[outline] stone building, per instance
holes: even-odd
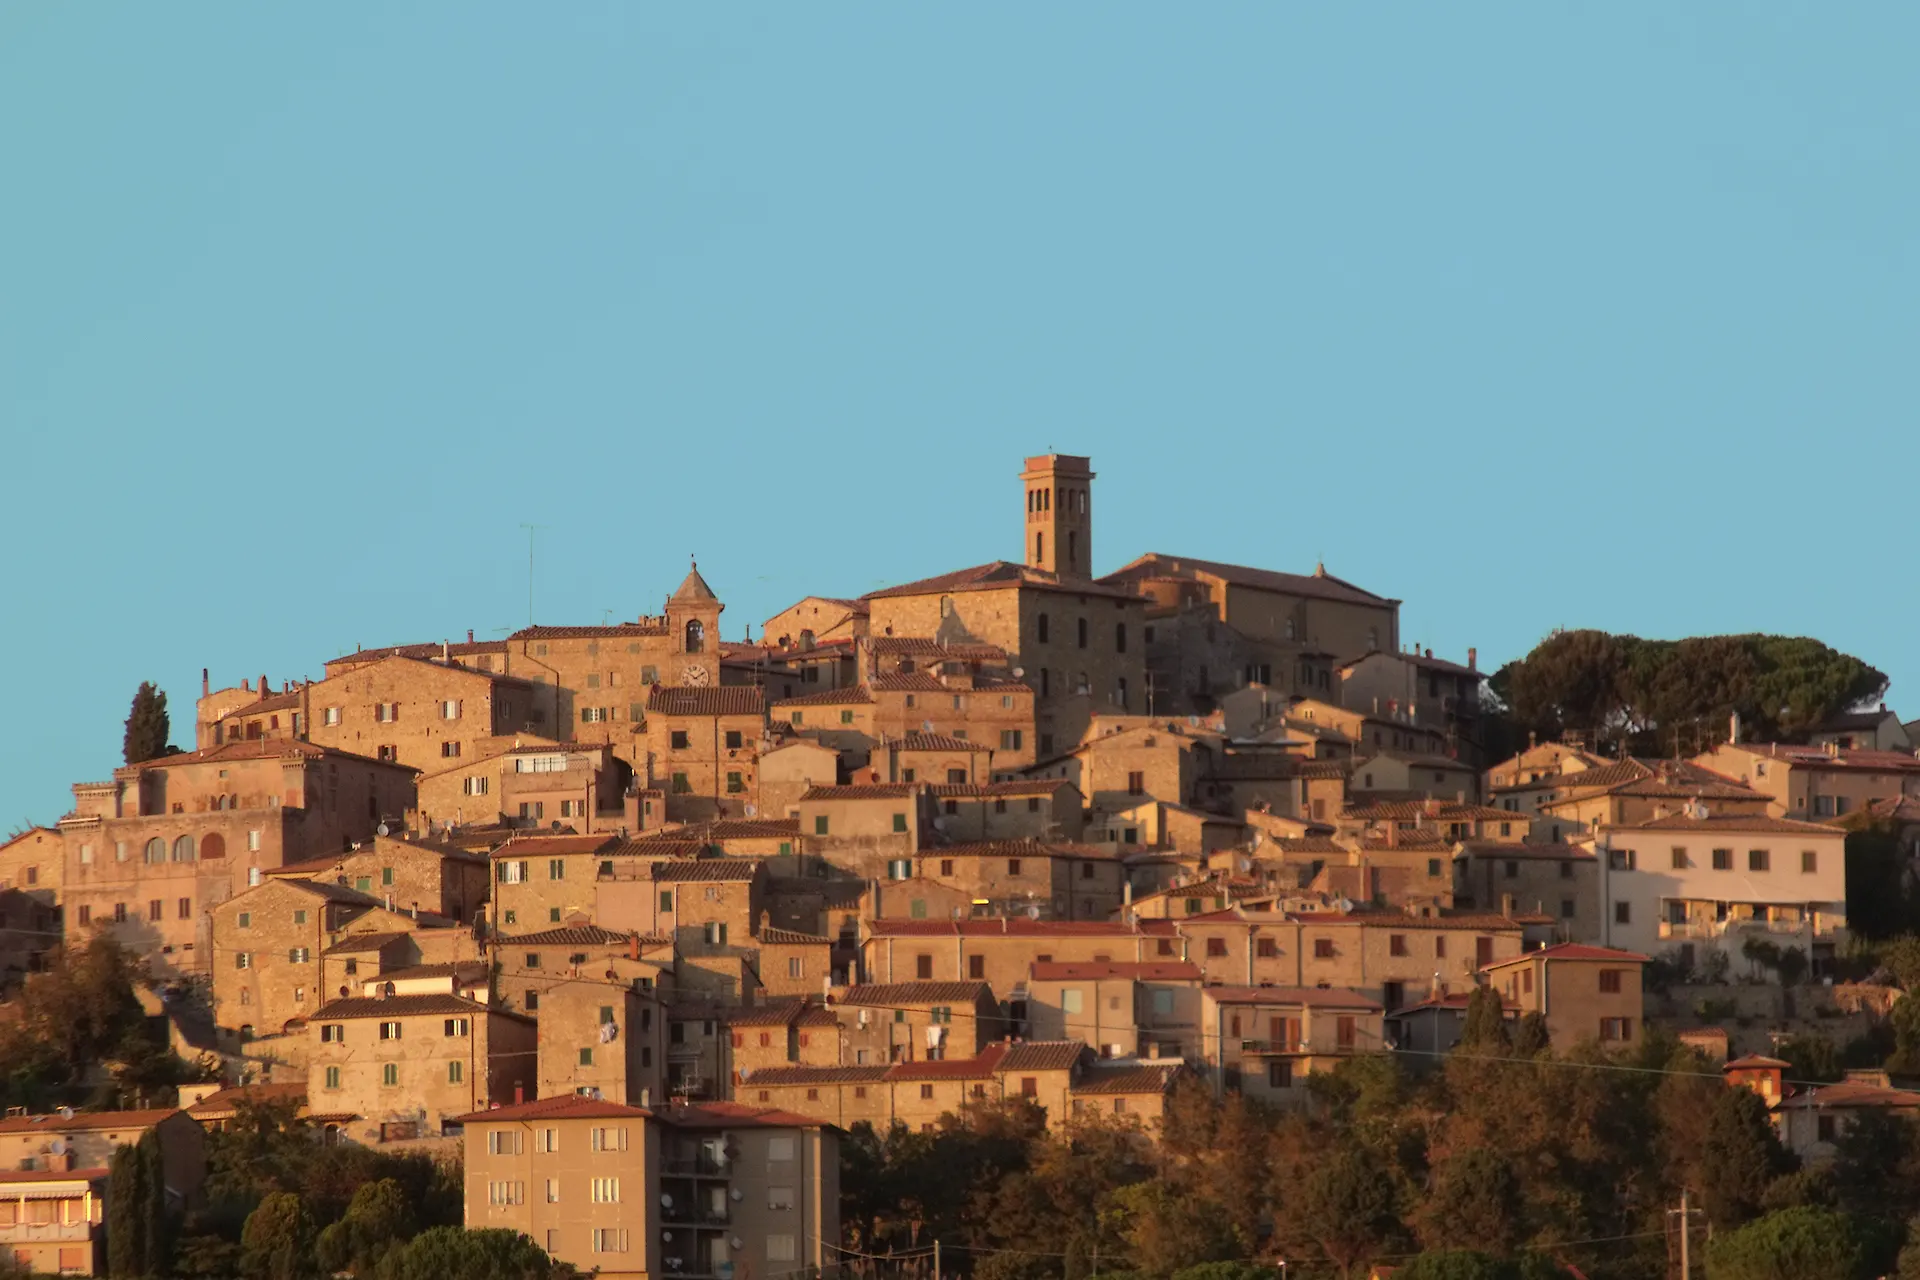
[[[1139,1056],[1179,1058],[1199,1052],[1201,969],[1185,961],[1157,960],[1144,962],[1037,962],[1030,968],[1024,1030],[1035,1039],[1053,1040],[1073,1038],[1088,1041],[1102,1057],[1123,1058]]]
[[[1032,964],[1053,961],[1138,961],[1178,957],[1174,923],[1167,921],[1057,921],[1002,917],[995,919],[940,920],[876,919],[863,922],[862,975],[868,983],[896,983],[910,981],[985,981],[1004,1000],[1025,982]]]
[[[1556,917],[1563,940],[1588,941],[1599,938],[1603,927],[1598,861],[1591,847],[1582,845],[1467,841],[1459,845],[1452,858],[1455,906],[1486,911],[1526,911]]]
[[[1304,1104],[1309,1096],[1305,1079],[1315,1072],[1332,1070],[1343,1060],[1360,1054],[1377,1053],[1386,1048],[1382,1005],[1365,993],[1333,987],[1288,988],[1284,987],[1206,986],[1201,991],[1201,1050],[1218,1090],[1237,1089],[1250,1098],[1277,1104]]]
[[[478,921],[489,896],[490,874],[488,858],[428,838],[376,835],[374,839],[338,856],[327,856],[284,866],[268,874],[270,878],[327,881],[379,899],[390,910],[415,915],[425,913],[468,924]]]
[[[647,694],[646,745],[647,785],[666,791],[668,821],[687,822],[757,816],[758,751],[766,721],[764,697],[757,687],[673,687],[657,686]]]
[[[1522,1014],[1537,1012],[1544,1017],[1552,1044],[1562,1054],[1589,1039],[1614,1050],[1637,1043],[1644,1035],[1642,972],[1648,957],[1639,953],[1575,943],[1561,943],[1496,962],[1484,968],[1487,983],[1501,994],[1504,1004]]]
[[[546,992],[573,981],[590,981],[606,988],[629,988],[644,997],[666,998],[672,993],[675,959],[672,938],[647,934],[618,932],[595,924],[577,924],[493,938],[489,950],[494,969],[494,995],[503,1007],[531,1015],[542,1014]]]
[[[1006,1034],[1002,1012],[990,986],[982,981],[913,981],[849,986],[835,998],[842,1025],[842,1054],[837,1065],[855,1066],[948,1058],[972,1058]]]
[[[0,993],[9,989],[27,973],[38,968],[43,954],[61,942],[61,889],[65,873],[64,839],[58,829],[29,826],[0,845]]]
[[[577,1094],[640,1106],[664,1100],[666,1020],[663,1002],[656,988],[644,989],[606,979],[596,971],[557,982],[544,990],[539,1004],[538,1097]]]
[[[534,728],[534,687],[526,681],[499,673],[474,671],[448,662],[395,656],[359,665],[300,688],[297,734],[313,744],[408,765],[422,771],[441,768],[474,752],[478,742]]]
[[[534,1020],[449,993],[334,999],[314,1011],[309,1022],[308,1095],[312,1106],[357,1117],[341,1131],[343,1137],[366,1145],[456,1135],[460,1117],[494,1103],[518,1103],[533,1095],[536,1079],[536,1032]]]
[[[158,975],[210,972],[211,910],[283,864],[345,850],[355,841],[370,840],[383,820],[395,823],[413,803],[413,769],[289,739],[258,739],[160,758],[117,770],[108,782],[74,784],[75,810],[59,823],[66,852],[63,895],[66,929],[75,934],[97,925],[155,967]]]

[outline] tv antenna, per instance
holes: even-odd
[[[534,625],[534,552],[535,532],[540,529],[550,528],[551,526],[522,522],[520,526],[528,532],[528,626]]]

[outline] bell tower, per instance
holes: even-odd
[[[678,676],[676,683],[689,686],[719,684],[719,616],[724,607],[699,572],[695,562],[680,586],[667,601],[665,612],[670,638],[670,649]]]
[[[1055,454],[1027,457],[1021,477],[1026,497],[1024,565],[1066,577],[1090,577],[1092,561],[1091,528],[1091,483],[1094,478],[1089,457]]]

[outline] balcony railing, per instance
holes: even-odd
[[[83,1242],[94,1238],[101,1229],[99,1224],[78,1222],[74,1223],[21,1223],[0,1227],[0,1244],[54,1243],[59,1242]]]
[[[1309,1055],[1318,1056],[1355,1053],[1357,1049],[1357,1041],[1343,1044],[1336,1041],[1314,1043],[1248,1039],[1242,1039],[1240,1043],[1242,1053],[1250,1055]]]
[[[702,1153],[698,1155],[670,1157],[663,1162],[663,1173],[670,1176],[700,1176],[707,1177],[724,1176],[726,1171],[720,1163],[710,1155]]]
[[[1845,919],[1823,916],[1796,920],[1753,918],[1731,918],[1724,920],[1708,920],[1660,921],[1658,936],[1662,939],[1714,939],[1742,933],[1761,933],[1788,936],[1811,935],[1815,937],[1828,937],[1845,927]]]
[[[674,1207],[661,1209],[660,1216],[663,1224],[673,1226],[712,1227],[721,1228],[730,1225],[731,1219],[729,1210],[681,1203],[677,1198]]]

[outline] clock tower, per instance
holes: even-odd
[[[689,686],[719,685],[719,616],[724,607],[699,572],[695,561],[686,577],[667,602],[665,612],[669,630],[670,650],[673,655],[673,676],[668,683]]]

